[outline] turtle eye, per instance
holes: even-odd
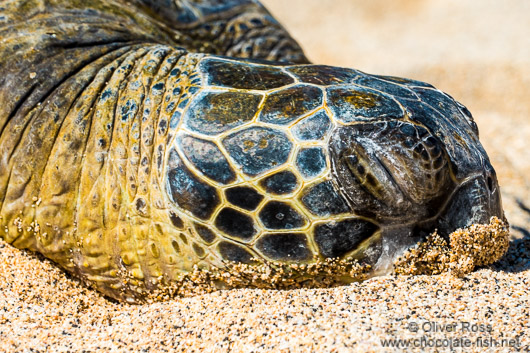
[[[487,185],[488,189],[490,192],[491,194],[493,191],[493,180],[491,176],[488,176],[487,179]]]
[[[372,169],[367,161],[369,157],[360,155],[360,151],[351,148],[342,153],[341,159],[344,164],[358,183],[374,196],[379,199],[384,199],[385,195],[381,192],[383,188],[380,184],[377,178],[372,171]]]
[[[491,195],[495,194],[498,190],[498,182],[495,170],[489,161],[485,161],[484,164],[484,170],[485,168],[484,177],[484,183],[488,191]]]
[[[498,183],[497,178],[494,171],[492,172],[487,172],[486,174],[485,183],[488,190],[491,195],[495,194],[498,190]]]

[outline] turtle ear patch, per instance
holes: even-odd
[[[241,212],[231,208],[223,208],[217,216],[215,220],[215,225],[218,229],[227,234],[233,237],[246,241],[250,240],[257,232],[254,226],[254,223],[251,217]]]
[[[205,220],[209,219],[219,204],[220,200],[216,188],[204,183],[190,172],[188,168],[183,163],[177,152],[172,148],[169,155],[167,178],[167,190],[171,200],[176,203],[179,207],[190,212],[195,216],[201,219]]]
[[[307,222],[304,216],[299,213],[288,203],[276,201],[271,201],[265,205],[259,214],[259,218],[268,229],[294,229],[303,227]]]
[[[317,225],[314,230],[314,239],[321,255],[327,258],[338,258],[356,249],[365,240],[369,238],[377,232],[379,228],[376,224],[360,219],[351,219],[338,222],[333,222]]]

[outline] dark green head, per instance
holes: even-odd
[[[436,229],[443,235],[475,223],[488,223],[492,216],[503,217],[498,184],[494,171],[478,139],[477,127],[467,109],[442,92],[422,82],[370,75],[355,70],[315,65],[292,65],[214,57],[206,57],[197,65],[201,83],[182,118],[182,129],[175,140],[175,152],[169,156],[168,188],[177,204],[231,239],[242,240],[260,257],[285,261],[308,261],[314,257],[370,257],[370,262],[396,255]],[[230,196],[235,187],[242,187],[259,196],[259,202],[248,210],[233,202]],[[297,246],[279,240],[265,249],[258,248],[264,238],[279,238],[296,234]],[[183,156],[198,172],[183,176],[187,162],[175,164]],[[234,222],[229,228],[225,223],[227,213]],[[301,248],[305,256],[295,258]],[[272,252],[286,255],[271,256]]]

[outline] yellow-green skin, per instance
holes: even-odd
[[[201,260],[192,249],[196,235],[191,234],[192,224],[185,216],[180,221],[170,220],[170,214],[182,214],[169,200],[164,188],[164,167],[167,163],[167,146],[175,134],[161,127],[161,122],[169,122],[172,115],[186,108],[178,105],[196,75],[193,70],[203,54],[188,54],[187,50],[244,56],[253,55],[253,50],[245,54],[240,47],[230,47],[228,39],[248,42],[238,25],[252,18],[263,18],[269,13],[257,4],[244,4],[231,10],[231,23],[220,23],[225,32],[214,36],[189,36],[186,24],[178,30],[146,3],[125,1],[10,1],[0,4],[1,69],[0,114],[0,212],[1,236],[15,246],[40,252],[71,272],[92,281],[105,293],[118,298],[136,297],[134,286],[165,275],[169,281],[178,279],[183,271],[190,271],[194,264],[220,264],[218,258],[210,253]],[[274,24],[276,31],[289,45],[279,54],[294,60],[305,60],[298,47],[278,24]],[[141,111],[127,122],[117,118],[115,114],[128,101],[137,103]],[[166,87],[165,92],[153,91],[153,86],[161,81]],[[144,208],[135,207],[139,199],[146,203]],[[267,53],[264,59],[276,60],[274,54]],[[101,94],[106,87],[113,92],[107,96]]]
[[[256,1],[227,1],[225,7],[194,8],[195,19],[179,2],[151,1],[32,1],[4,1],[0,6],[0,236],[17,247],[39,252],[113,297],[133,301],[164,284],[177,283],[195,268],[210,270],[226,267],[226,261],[249,263],[279,261],[284,263],[309,264],[333,257],[365,259],[374,266],[386,251],[397,252],[416,243],[419,237],[396,242],[395,250],[383,250],[384,234],[401,234],[427,219],[434,222],[443,212],[446,220],[471,205],[475,211],[461,222],[449,222],[446,232],[502,214],[494,173],[478,140],[476,127],[465,109],[427,84],[405,80],[375,78],[354,70],[241,61],[210,55],[214,54],[307,63],[299,47]],[[396,187],[371,160],[373,151],[353,146],[348,136],[361,136],[365,131],[389,143],[380,149],[390,164],[396,161],[385,150],[404,164]],[[320,137],[302,138],[296,124],[322,113],[330,123]],[[259,196],[254,206],[228,200],[229,188],[252,188]],[[266,185],[269,177],[284,172],[297,178],[291,190],[279,191]],[[415,110],[427,99],[449,113],[431,124],[434,116]],[[492,195],[479,196],[469,201],[454,190],[485,189],[487,183]],[[316,151],[309,163],[301,161],[305,150]],[[330,188],[315,196],[312,192],[319,184]],[[406,145],[406,136],[414,138],[414,149]]]

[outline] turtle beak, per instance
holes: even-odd
[[[501,219],[504,219],[500,189],[493,168],[487,168],[485,173],[470,178],[457,189],[449,200],[441,214],[436,221],[434,227],[443,235],[448,235],[457,229],[467,227],[476,224],[485,224],[490,222],[491,217],[495,216]]]

